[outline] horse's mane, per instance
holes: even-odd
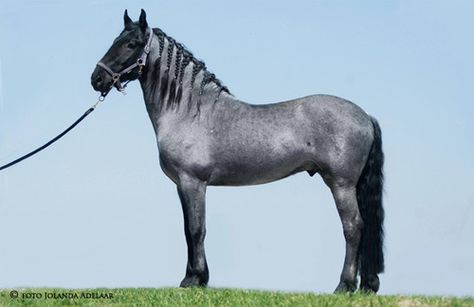
[[[169,36],[159,28],[153,28],[153,32],[157,35],[159,42],[159,60],[156,64],[155,71],[159,74],[161,66],[166,63],[161,63],[162,55],[165,44],[165,38],[168,42],[167,57],[165,72],[160,83],[163,84],[168,84],[169,78],[172,78],[170,89],[170,100],[173,101],[175,100],[179,102],[181,100],[182,90],[182,84],[184,75],[184,71],[191,62],[194,63],[191,78],[191,88],[194,87],[196,77],[201,71],[204,74],[200,85],[199,84],[201,94],[205,86],[212,82],[217,86],[220,92],[223,91],[230,94],[228,88],[212,73],[208,71],[204,62],[196,58],[186,47]],[[174,76],[169,76],[170,68],[172,63],[173,53],[176,48],[176,54]],[[167,92],[167,86],[161,88],[160,96],[163,98]],[[155,78],[159,78],[158,74]]]

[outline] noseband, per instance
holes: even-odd
[[[146,63],[147,58],[149,53],[153,37],[153,31],[149,26],[149,32],[150,32],[148,40],[141,55],[134,64],[127,67],[118,73],[114,72],[111,68],[101,61],[98,62],[97,65],[105,70],[112,78],[113,82],[111,87],[116,84],[119,91],[123,92],[127,84],[130,80],[123,84],[119,81],[121,76],[130,72],[137,67],[139,67],[138,75],[140,75]],[[102,93],[103,97],[108,93]]]

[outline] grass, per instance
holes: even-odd
[[[30,289],[0,290],[0,306],[55,306],[74,305],[99,306],[208,306],[350,306],[474,306],[474,298],[439,297],[417,296],[383,296],[359,294],[335,295],[319,295],[311,293],[292,293],[248,290],[200,288],[184,289],[167,288],[155,289],[150,288],[118,289],[85,289],[81,290],[55,289],[42,289],[28,288]]]

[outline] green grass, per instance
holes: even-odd
[[[384,296],[357,294],[345,295],[319,295],[311,293],[292,293],[248,290],[200,288],[186,289],[165,288],[159,289],[144,288],[128,289],[86,289],[82,290],[54,289],[36,289],[15,289],[19,296],[15,298],[11,297],[11,290],[5,289],[0,291],[0,306],[50,306],[73,305],[100,306],[188,306],[362,306],[470,306],[474,306],[474,298],[438,297],[416,296]],[[93,294],[105,296],[113,296],[106,298],[90,298]],[[70,296],[70,298],[57,298],[61,296]],[[90,297],[80,298],[81,295],[87,295]]]

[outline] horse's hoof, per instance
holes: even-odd
[[[203,280],[197,276],[186,276],[182,281],[180,284],[180,287],[184,288],[193,287],[205,287],[207,286],[207,282],[203,282]]]
[[[348,293],[353,293],[357,288],[356,283],[354,282],[349,282],[341,281],[337,287],[334,292],[335,294]]]
[[[379,290],[380,284],[380,283],[379,279],[377,275],[369,275],[369,276],[361,278],[361,282],[360,287],[361,292],[371,293],[375,293]]]

